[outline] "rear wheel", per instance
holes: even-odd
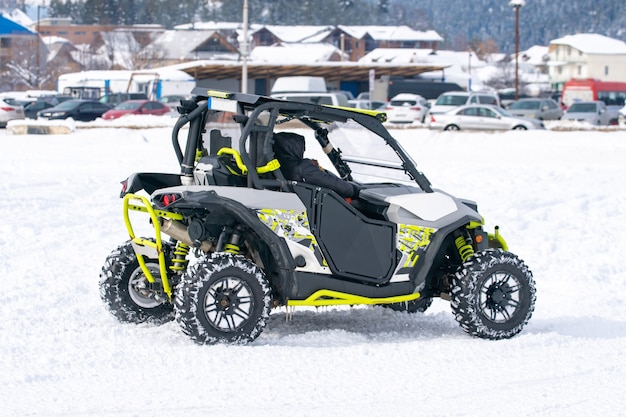
[[[261,269],[256,265],[242,256],[220,253],[216,253],[205,258],[192,267],[184,274],[176,292],[175,310],[176,318],[184,333],[200,344],[230,343],[235,344],[243,344],[254,340],[262,331],[268,321],[271,304],[270,288]]]
[[[524,126],[522,125],[518,125],[512,128],[514,129],[511,130],[526,130],[528,129]]]
[[[509,338],[520,332],[527,323],[533,313],[536,297],[535,283],[531,272],[521,259],[513,254],[500,250],[485,250],[474,255],[467,260],[456,274],[453,280],[451,291],[451,306],[456,319],[464,330],[471,335],[488,339],[502,339]]]
[[[126,242],[110,254],[107,258],[101,272],[99,285],[101,297],[110,313],[122,322],[133,323],[142,323],[163,324],[174,319],[173,307],[165,294],[158,290],[154,289],[155,285],[149,283],[140,267],[135,253],[130,242]],[[152,259],[146,259],[146,266],[156,280],[156,287],[160,287],[161,279],[158,260]],[[163,245],[167,260],[172,252],[172,246]]]
[[[458,131],[460,130],[459,126],[453,124],[445,127],[444,130],[449,131]]]

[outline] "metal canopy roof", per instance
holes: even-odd
[[[247,67],[248,78],[254,79],[273,78],[284,76],[322,76],[328,81],[337,81],[341,80],[352,81],[368,81],[370,70],[375,70],[376,77],[383,75],[409,77],[427,72],[444,70],[448,66],[441,66],[418,64],[392,64],[388,63],[380,64],[373,63],[369,64],[364,64],[353,62],[331,62],[304,64],[277,64],[248,62]],[[212,78],[217,79],[241,79],[242,65],[241,61],[215,61],[205,60],[203,61],[195,61],[173,66],[191,75],[197,80]]]

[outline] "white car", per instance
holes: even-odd
[[[453,91],[449,91],[441,94],[429,110],[429,114],[433,115],[441,113],[445,113],[449,111],[464,105],[479,104],[486,105],[501,106],[499,98],[496,94],[485,92],[475,92]]]
[[[387,121],[391,123],[415,123],[413,122],[423,123],[429,108],[427,100],[420,95],[407,93],[403,93],[393,96],[385,108],[387,115]]]
[[[23,119],[25,118],[23,106],[15,104],[9,104],[6,99],[0,99],[0,127],[6,127],[8,122],[12,120]]]
[[[498,106],[488,105],[466,105],[449,111],[445,113],[431,114],[429,128],[433,129],[448,130],[517,130],[540,129],[544,128],[543,122],[537,119],[533,119],[514,116],[505,110]]]
[[[387,102],[375,100],[371,101],[367,99],[352,99],[354,100],[349,100],[349,104],[353,107],[359,109],[372,110],[376,110],[380,109],[384,110],[383,106],[385,106]]]

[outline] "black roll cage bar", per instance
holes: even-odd
[[[402,161],[402,168],[419,186],[425,192],[432,192],[431,184],[424,174],[418,170],[413,160],[380,122],[385,120],[385,115],[381,113],[364,112],[345,108],[274,99],[269,97],[248,94],[221,92],[217,91],[218,96],[237,101],[237,113],[233,119],[243,126],[239,140],[239,148],[242,161],[248,168],[248,187],[264,190],[266,182],[260,178],[256,170],[256,166],[247,150],[246,146],[252,133],[264,135],[262,153],[268,161],[273,159],[272,140],[273,131],[279,117],[283,116],[288,120],[297,119],[315,131],[315,136],[342,178],[351,180],[351,169],[341,157],[341,151],[333,148],[327,137],[328,131],[320,124],[336,121],[344,122],[351,119],[384,139]],[[208,108],[212,92],[197,87],[192,93],[201,93],[192,100],[184,100],[178,108],[181,115],[173,127],[172,141],[176,155],[181,167],[181,177],[193,177],[193,168],[197,152],[202,150],[202,136],[208,115],[218,111]],[[181,150],[178,136],[180,131],[188,122],[190,124],[184,154]],[[259,116],[267,111],[270,115],[267,125],[258,124]],[[247,116],[246,111],[250,112]]]

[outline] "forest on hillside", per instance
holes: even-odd
[[[445,39],[442,48],[460,50],[465,49],[470,42],[492,40],[502,52],[513,52],[515,40],[515,14],[507,0],[301,0],[249,0],[249,23],[254,24],[287,25],[406,25],[418,30],[434,29]],[[215,21],[236,22],[242,20],[243,0],[50,0],[48,13],[53,17],[70,16],[76,24],[159,24],[169,29],[181,24],[203,21]],[[520,48],[525,49],[535,45],[547,45],[551,40],[577,33],[596,33],[626,41],[626,2],[611,0],[571,0],[566,3],[552,0],[526,0],[526,5],[520,9]],[[18,6],[25,1],[13,0]]]

